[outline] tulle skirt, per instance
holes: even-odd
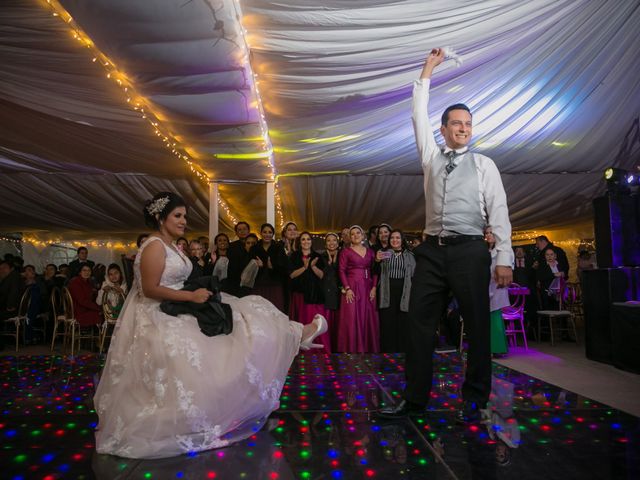
[[[241,299],[223,293],[223,302],[230,304],[233,311],[233,332],[228,335],[208,337],[200,332],[196,319],[190,315],[170,316],[160,311],[158,302],[140,297],[135,292],[131,292],[120,316],[94,400],[99,419],[96,435],[97,452],[132,458],[160,458],[226,446],[249,436],[260,430],[270,413],[279,407],[279,397],[289,368],[298,351],[303,325],[294,322],[262,297],[248,296]]]

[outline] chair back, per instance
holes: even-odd
[[[59,287],[55,286],[51,289],[50,299],[51,309],[55,320],[56,319],[63,315],[64,311],[63,304],[62,293]]]
[[[523,291],[521,291],[509,296],[512,300],[511,301],[511,305],[503,308],[503,312],[514,313],[521,313],[524,309],[526,300],[526,296]],[[523,287],[516,283],[511,283],[508,288],[511,289],[522,289]]]
[[[103,313],[105,321],[112,323],[115,323],[125,302],[125,297],[122,291],[114,288],[105,288],[103,292],[102,301]]]
[[[73,299],[70,292],[67,287],[63,287],[61,292],[62,302],[62,313],[66,319],[70,320],[75,318],[74,306]]]
[[[31,289],[28,285],[21,297],[17,314],[17,316],[22,317],[26,317],[28,313],[31,301]]]

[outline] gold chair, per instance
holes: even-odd
[[[105,340],[107,337],[111,338],[111,336],[108,332],[111,326],[111,333],[117,322],[118,317],[125,301],[125,297],[122,291],[114,288],[105,288],[102,299],[103,315],[103,322],[100,327],[99,352],[103,354]]]
[[[50,296],[51,313],[52,315],[54,324],[53,329],[51,345],[51,351],[54,350],[55,341],[58,336],[63,336],[63,346],[64,344],[66,331],[64,327],[66,326],[64,313],[62,297],[60,289],[57,286],[52,289]]]
[[[538,341],[540,341],[543,327],[542,322],[543,319],[548,319],[548,329],[550,336],[550,342],[553,347],[554,344],[554,333],[563,332],[563,331],[568,333],[572,331],[574,336],[575,342],[578,343],[578,339],[575,322],[574,315],[571,310],[562,309],[571,291],[567,289],[567,283],[561,280],[559,289],[556,295],[558,302],[558,310],[541,310],[537,311],[537,335]],[[561,324],[562,319],[566,319],[566,327]]]
[[[15,344],[16,352],[18,352],[19,348],[20,331],[26,321],[31,299],[31,294],[30,289],[26,289],[22,295],[16,315],[10,318],[4,320],[4,325],[11,325],[15,327],[15,332],[5,332],[3,327],[2,336],[10,336],[15,338]],[[24,336],[24,329],[22,335]],[[24,343],[24,337],[22,342]]]

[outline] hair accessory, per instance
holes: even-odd
[[[155,200],[149,204],[146,208],[147,212],[152,215],[160,214],[168,204],[170,200],[168,196],[164,196],[166,197],[161,197]]]

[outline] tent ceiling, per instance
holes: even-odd
[[[214,179],[230,182],[219,189],[235,217],[258,224],[264,220],[264,185],[273,175],[266,158],[237,158],[241,155],[269,151],[271,141],[285,218],[313,230],[335,229],[356,222],[366,225],[384,220],[406,229],[419,230],[423,222],[422,184],[410,119],[411,86],[430,47],[452,45],[464,59],[461,68],[449,61],[434,76],[430,109],[435,119],[447,104],[463,101],[474,110],[474,149],[492,157],[502,172],[515,229],[541,229],[583,223],[590,218],[590,200],[605,189],[600,173],[611,164],[629,169],[640,163],[640,145],[632,130],[640,108],[640,76],[638,70],[640,7],[639,2],[540,1],[493,0],[466,2],[454,8],[449,1],[398,0],[342,1],[279,0],[200,0],[188,1],[64,0],[63,5],[100,51],[113,61],[182,149]],[[0,230],[29,230],[135,232],[143,228],[137,213],[142,200],[160,189],[175,189],[193,201],[192,226],[203,231],[207,224],[207,188],[162,143],[147,120],[131,109],[119,89],[70,34],[70,29],[38,1],[5,0],[0,28],[0,52],[4,63],[0,75],[0,170],[5,188],[0,189],[0,199],[9,211],[0,221]],[[265,121],[253,87],[252,73],[257,74]],[[251,70],[246,60],[243,26],[251,52]],[[222,215],[223,226],[228,227],[231,218]]]

